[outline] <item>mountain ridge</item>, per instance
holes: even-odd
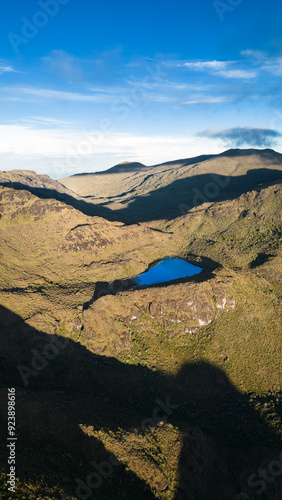
[[[176,160],[149,167],[143,167],[138,170],[134,169],[130,171],[130,163],[126,171],[110,170],[100,173],[73,176],[59,180],[63,185],[99,207],[99,210],[107,210],[109,215],[126,223],[146,221],[152,219],[173,218],[178,216],[186,205],[187,210],[195,205],[195,199],[215,202],[225,199],[238,197],[244,190],[244,185],[248,191],[257,188],[260,184],[264,185],[277,182],[282,176],[282,155],[270,149],[261,150],[251,149],[247,150],[231,149],[217,155],[204,155],[189,159]]]
[[[13,187],[15,189],[26,189],[42,199],[55,199],[71,206],[90,216],[97,216],[112,220],[118,220],[127,224],[132,224],[140,222],[148,222],[153,219],[172,219],[204,202],[214,202],[230,199],[234,199],[244,192],[280,182],[282,178],[282,155],[270,149],[260,150],[244,150],[232,149],[218,155],[204,155],[188,160],[177,160],[151,167],[142,166],[136,170],[130,170],[132,163],[126,163],[126,170],[122,162],[122,172],[114,167],[108,171],[102,173],[88,174],[80,174],[56,181],[45,175],[39,175],[32,171],[22,171],[16,170],[0,173],[0,185]]]
[[[128,171],[132,167],[138,167],[148,169],[156,167],[177,164],[189,165],[191,163],[195,163],[207,160],[212,158],[225,156],[230,157],[238,155],[239,156],[247,156],[255,154],[260,154],[265,155],[269,154],[281,157],[282,159],[282,154],[270,148],[261,149],[251,148],[247,149],[235,148],[231,148],[222,152],[223,153],[213,154],[199,155],[194,157],[190,157],[158,163],[159,164],[148,165],[138,162],[125,161],[115,165],[105,170],[96,172],[85,172],[73,174],[71,177],[79,176],[81,175],[85,176],[90,175],[99,175],[117,172],[122,172],[124,167],[124,171]]]

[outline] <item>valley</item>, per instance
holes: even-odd
[[[1,404],[0,409],[1,433],[0,459],[3,483],[0,496],[8,499],[4,476],[6,460],[6,387],[15,387],[17,396],[17,492],[20,499],[117,499],[204,500],[280,499],[282,494],[282,475],[277,474],[261,495],[249,479],[260,469],[280,460],[282,437],[282,411],[281,388],[282,377],[281,294],[282,264],[281,242],[282,186],[282,154],[268,150],[229,150],[222,154],[175,161],[149,167],[139,163],[120,164],[103,173],[80,174],[55,181],[31,171],[0,172],[0,228]],[[153,265],[169,259],[182,259],[203,270],[197,274],[138,287],[134,279],[153,269]]]

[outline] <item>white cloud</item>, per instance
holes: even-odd
[[[211,61],[186,62],[178,65],[183,66],[194,71],[206,71],[211,74],[220,76],[224,78],[245,79],[254,78],[257,76],[257,72],[253,70],[238,69],[234,68],[234,65],[238,63],[238,61],[220,61],[215,60]],[[231,69],[229,69],[231,65],[233,66]]]
[[[32,102],[37,99],[40,102],[48,100],[88,103],[102,103],[110,105],[114,103],[116,99],[122,98],[124,103],[131,101],[135,102],[148,100],[158,102],[170,102],[174,101],[174,97],[170,95],[161,94],[141,87],[141,95],[136,97],[135,93],[131,94],[128,88],[124,87],[106,87],[88,88],[93,93],[89,94],[40,88],[28,87],[2,87],[1,89],[4,95],[0,96],[0,101],[5,102],[13,101]]]
[[[269,57],[267,53],[263,51],[255,50],[246,50],[241,52],[242,55],[248,57],[255,59],[256,62],[260,69],[268,72],[276,76],[282,76],[282,57]]]
[[[229,63],[232,63],[232,61],[219,61],[216,60],[212,61],[207,61],[187,62],[186,62],[181,65],[189,68],[193,70],[200,71],[207,70],[205,69],[220,70],[226,68]]]
[[[208,99],[202,98],[204,99],[193,100],[181,103],[183,104],[181,105],[187,105],[204,104],[213,104],[227,102],[229,101],[225,98],[206,98]]]
[[[277,58],[273,59],[270,59],[266,60],[264,64],[262,65],[262,69],[276,76],[281,76],[282,74],[282,58]]]
[[[32,102],[37,103],[39,102],[38,99],[27,98],[14,96],[0,96],[0,101],[3,102]]]
[[[248,49],[248,50],[241,51],[241,55],[242,55],[246,57],[251,57],[257,59],[263,59],[267,57],[267,53],[263,51],[257,50]]]
[[[125,88],[121,86],[104,86],[102,87],[89,87],[88,91],[89,90],[94,93],[99,93],[110,94],[121,93],[125,91]]]
[[[0,90],[6,94],[0,97],[0,101],[17,101],[30,102],[32,97],[32,103],[36,98],[38,101],[47,100],[54,100],[74,102],[110,103],[112,99],[116,96],[107,92],[102,92],[97,90],[95,94],[93,89],[93,94],[87,94],[42,88],[28,87],[2,87]]]
[[[124,159],[140,161],[148,165],[175,159],[189,157],[207,153],[216,153],[222,151],[222,142],[211,139],[184,135],[166,136],[138,135],[123,133],[116,133],[100,135],[86,131],[64,130],[58,128],[50,129],[39,129],[34,126],[20,125],[0,125],[1,142],[0,147],[0,157],[3,170],[10,170],[14,168],[34,168],[37,172],[42,171],[55,177],[59,177],[85,171],[94,171],[111,166],[117,162],[113,158],[123,161]]]
[[[157,86],[166,90],[171,91],[191,91],[198,92],[207,91],[211,89],[211,88],[215,86],[209,83],[205,84],[189,83],[182,81],[169,80],[167,77],[166,79],[157,82]],[[126,83],[131,86],[140,87],[144,87],[144,80],[140,79],[126,79]],[[145,81],[145,88],[146,86],[146,79]],[[124,87],[122,90],[125,91]],[[128,89],[125,90],[128,91]]]
[[[61,120],[50,117],[34,116],[29,116],[24,119],[20,120],[22,123],[29,124],[36,124],[40,126],[47,126],[66,125],[71,125],[71,122]]]
[[[93,95],[71,92],[54,90],[46,89],[40,89],[29,87],[22,88],[13,88],[20,93],[28,94],[34,96],[44,99],[61,100],[69,101],[86,102],[106,102],[110,96],[99,93]]]
[[[247,79],[258,77],[257,76],[257,72],[255,71],[247,70],[243,70],[237,69],[239,70],[228,70],[220,71],[219,70],[218,75],[225,77],[224,78]]]
[[[10,66],[1,65],[0,63],[0,74],[12,72],[18,72]]]
[[[20,125],[0,125],[0,135],[1,139],[0,148],[0,153],[12,153],[20,156],[23,155],[36,156],[40,157],[66,154],[69,141],[69,139],[73,136],[59,129],[46,130],[37,128],[31,125]]]

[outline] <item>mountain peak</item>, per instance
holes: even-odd
[[[147,166],[139,162],[136,162],[124,161],[106,170],[104,173],[117,173],[131,171],[138,171],[145,168],[149,168]]]

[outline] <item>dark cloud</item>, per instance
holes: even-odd
[[[258,128],[238,127],[236,128],[226,129],[222,130],[214,129],[208,129],[198,134],[199,136],[213,138],[222,140],[229,145],[237,147],[245,146],[264,147],[270,147],[274,145],[277,138],[282,137],[282,134],[276,130],[264,128]]]

